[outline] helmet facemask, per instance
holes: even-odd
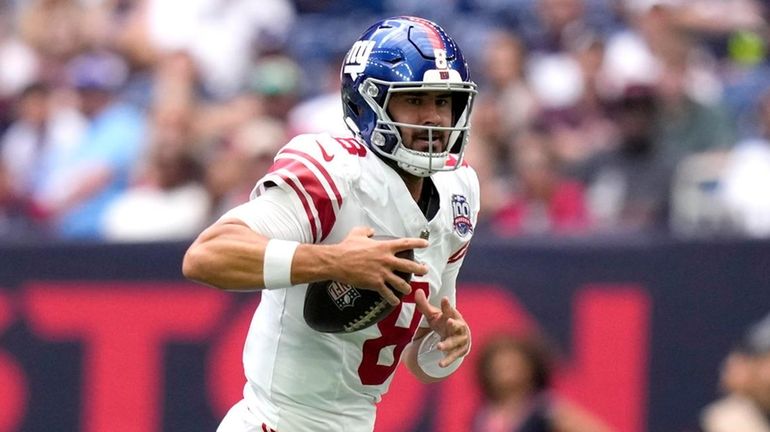
[[[471,82],[439,82],[427,81],[391,82],[367,77],[357,90],[378,118],[370,137],[370,147],[381,156],[396,162],[398,167],[410,174],[421,177],[426,177],[436,172],[453,170],[461,165],[465,147],[468,141],[470,122],[469,117],[477,85]],[[447,92],[451,94],[452,112],[452,126],[432,126],[397,122],[392,119],[388,109],[392,94],[407,92]],[[427,132],[429,147],[427,151],[419,151],[408,148],[404,144],[401,132],[404,128]],[[439,153],[433,150],[434,135],[448,134],[445,147]],[[456,159],[449,163],[449,155],[454,155]]]

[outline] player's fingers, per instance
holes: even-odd
[[[393,249],[394,253],[397,252],[410,249],[418,249],[428,247],[429,243],[427,240],[419,238],[403,238],[392,240],[391,245]]]
[[[442,367],[446,367],[456,360],[463,356],[465,354],[464,345],[462,344],[455,344],[453,348],[443,351],[445,353],[444,358],[440,360],[439,365]]]
[[[425,275],[429,271],[426,265],[413,261],[406,259],[401,258],[397,258],[394,262],[393,270],[414,274],[421,276]]]
[[[398,297],[391,288],[384,284],[382,284],[377,290],[384,299],[391,305],[396,306],[401,302]]]
[[[417,290],[415,294],[415,301],[418,311],[423,315],[430,319],[439,311],[429,303],[425,294],[423,290]]]
[[[441,311],[445,317],[457,317],[459,313],[451,304],[448,297],[444,296],[441,300]]]
[[[443,367],[447,367],[450,365],[459,358],[462,356],[458,353],[454,352],[447,355],[441,360],[439,362],[439,366],[443,368]]]
[[[469,351],[468,336],[463,335],[461,336],[456,336],[448,338],[440,343],[437,347],[445,354],[443,359],[439,364],[445,367],[453,362],[454,360],[466,355]],[[443,349],[441,348],[441,344],[445,344]]]
[[[452,318],[448,318],[446,325],[448,331],[447,334],[458,335],[462,335],[467,333],[467,325],[464,321]]]
[[[467,326],[462,322],[448,318],[444,325],[444,334],[446,335],[445,340],[456,337],[460,336],[464,336],[467,332],[466,330]],[[445,344],[443,340],[437,346],[444,347],[452,344]]]
[[[386,277],[386,282],[394,289],[400,292],[405,295],[411,293],[411,288],[410,284],[400,277],[393,273],[389,273]]]
[[[459,346],[460,341],[458,336],[451,336],[446,338],[440,342],[436,345],[437,349],[447,354],[448,354]]]
[[[469,340],[467,324],[462,321],[448,319],[445,328],[446,338],[437,344],[438,348],[443,351],[447,351],[459,346],[466,344]]]

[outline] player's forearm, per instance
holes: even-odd
[[[295,253],[292,264],[291,277],[293,284],[298,284],[324,280],[339,280],[341,275],[339,258],[338,245],[300,244]]]
[[[263,271],[264,252],[268,239],[254,232],[245,225],[236,223],[214,224],[202,232],[186,252],[183,262],[183,274],[189,279],[226,290],[251,290],[264,288]]]
[[[269,239],[255,232],[242,223],[231,222],[213,225],[204,231],[187,251],[183,263],[183,273],[189,279],[226,290],[236,290],[243,291],[264,289],[264,260],[265,250]],[[332,279],[337,268],[337,255],[333,245],[328,246],[308,244],[302,244],[296,249],[291,266],[291,283],[295,285],[319,280]]]

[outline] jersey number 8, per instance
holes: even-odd
[[[381,336],[364,342],[363,347],[363,357],[358,369],[359,376],[363,385],[382,385],[396,369],[404,349],[412,339],[421,320],[422,316],[414,307],[408,327],[395,326],[402,311],[404,303],[414,303],[414,295],[417,289],[424,291],[427,299],[429,295],[429,283],[421,281],[411,281],[412,293],[402,298],[402,301],[391,314],[377,324]],[[378,364],[381,351],[388,347],[393,347],[393,362],[389,365]]]

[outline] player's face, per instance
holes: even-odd
[[[447,127],[451,126],[452,116],[452,102],[451,93],[434,91],[426,92],[413,92],[395,93],[391,98],[388,108],[391,116],[395,122],[413,124],[423,126],[440,126]],[[432,138],[432,152],[440,152],[446,150],[449,135],[447,131],[432,131],[432,136],[429,137],[429,131],[419,128],[399,127],[403,143],[409,149],[424,152],[428,151],[431,144],[430,138]]]

